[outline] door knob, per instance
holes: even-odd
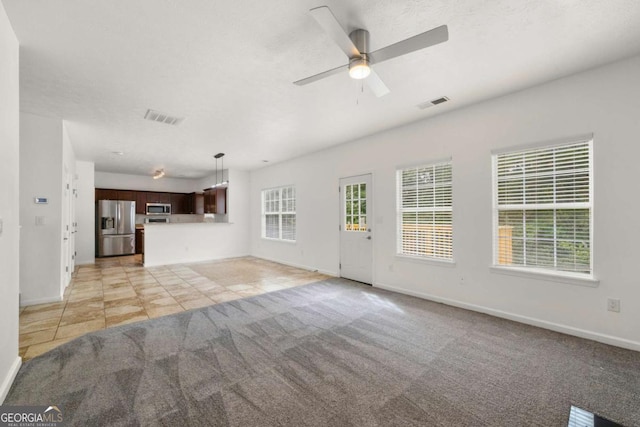
[[[367,236],[366,238],[367,240],[371,240],[372,237],[371,236]]]

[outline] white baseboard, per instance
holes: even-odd
[[[0,385],[0,406],[4,401],[22,364],[22,359],[18,356],[17,356],[2,382]]]
[[[262,256],[250,255],[256,258],[263,259],[269,261],[289,266],[306,270],[311,271],[316,271],[322,274],[328,275],[330,276],[337,277],[339,276],[338,272],[321,269],[317,269],[317,268],[305,265],[287,262],[277,259]]]
[[[63,300],[63,296],[57,296],[53,297],[50,297],[40,298],[28,300],[21,300],[21,307],[28,306],[42,304],[50,303],[55,302],[59,302]]]
[[[412,291],[380,283],[375,283],[374,286],[379,288],[412,296],[452,306],[482,313],[542,328],[607,344],[636,351],[640,351],[640,342],[633,341],[622,338],[565,325],[530,317],[463,302],[447,298],[440,297],[424,293]]]

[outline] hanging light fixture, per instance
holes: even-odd
[[[156,170],[154,176],[153,174],[153,179],[158,179],[164,177],[165,175],[164,169],[158,169],[160,170]]]
[[[211,188],[215,188],[224,185],[228,184],[228,179],[226,182],[224,179],[224,162],[223,158],[225,154],[223,153],[219,153],[214,156],[215,160],[216,158],[215,180],[215,184],[211,186]],[[222,180],[220,182],[218,179],[218,159],[221,159],[222,166],[221,169],[221,176]]]

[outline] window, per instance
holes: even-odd
[[[398,231],[397,254],[432,259],[453,260],[452,247],[452,162],[448,160],[423,166],[397,170],[397,187]]]
[[[293,186],[262,190],[262,237],[265,238],[292,241],[296,241],[296,206],[295,189]]]
[[[366,183],[357,183],[353,184],[349,184],[345,186],[345,217],[344,231],[365,232],[368,230],[367,225],[367,209],[366,205],[367,201],[366,190]]]
[[[592,139],[589,137],[551,146],[493,154],[494,194],[494,265],[520,267],[555,272],[566,272],[592,275]]]

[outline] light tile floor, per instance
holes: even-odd
[[[184,264],[146,268],[142,265],[140,255],[97,259],[95,265],[84,265],[77,268],[61,302],[23,307],[20,311],[20,354],[25,361],[86,333],[114,326],[148,319],[245,297],[306,284],[325,279],[325,275],[250,257],[246,257],[192,264]]]

